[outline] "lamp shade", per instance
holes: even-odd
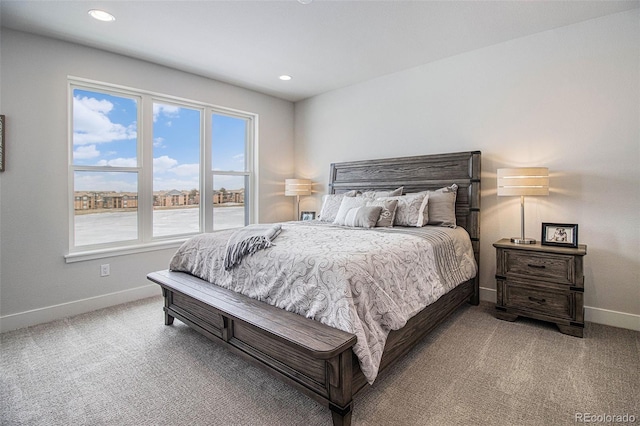
[[[497,196],[523,196],[534,195],[545,196],[549,194],[549,181],[548,168],[542,167],[532,167],[528,168],[507,168],[497,169]]]
[[[285,179],[285,196],[305,196],[311,194],[311,181],[307,179]]]

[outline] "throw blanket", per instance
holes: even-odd
[[[251,225],[234,231],[227,242],[226,251],[224,262],[224,268],[228,271],[240,263],[245,256],[252,254],[259,250],[267,248],[272,246],[272,242],[278,235],[281,231],[281,224],[273,225]]]
[[[227,240],[233,231],[229,230],[198,235],[185,242],[170,261],[170,269],[189,273],[206,281],[358,336],[354,352],[369,383],[375,381],[389,331],[403,328],[407,320],[457,285],[476,275],[476,267],[469,235],[461,226],[455,229],[428,226],[423,228],[351,228],[314,221],[284,223],[276,244],[267,250],[259,250],[228,271],[224,267]]]

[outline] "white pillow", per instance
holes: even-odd
[[[367,203],[367,199],[360,197],[343,197],[335,218],[333,223],[337,225],[344,225],[347,214],[350,210],[359,207],[364,207]]]
[[[375,227],[380,215],[382,208],[381,206],[364,206],[350,209],[345,217],[343,225],[354,227],[370,228]]]
[[[333,222],[335,219],[343,198],[348,197],[356,197],[356,191],[351,191],[341,194],[327,194],[323,196],[323,201],[322,206],[319,217],[319,220],[325,222]]]

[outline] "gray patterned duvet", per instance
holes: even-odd
[[[407,320],[457,285],[475,276],[477,270],[470,240],[466,231],[459,227],[455,229],[429,226],[421,228],[351,228],[313,221],[283,223],[281,232],[270,247],[244,258],[241,263],[229,271],[225,271],[224,262],[226,244],[233,231],[229,230],[199,235],[185,242],[170,261],[170,270],[186,272],[212,283],[356,335],[357,341],[354,350],[366,378],[371,384],[375,380],[388,333],[404,326]]]

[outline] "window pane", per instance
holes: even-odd
[[[213,229],[215,230],[242,227],[247,224],[245,205],[245,200],[246,176],[214,175],[213,184],[214,191],[213,198]]]
[[[116,167],[137,167],[137,123],[138,105],[135,99],[80,89],[73,89],[73,165],[111,166]]]
[[[239,171],[243,172],[247,170],[246,163],[246,136],[247,120],[218,114],[212,114],[212,167],[214,171]]]
[[[153,237],[200,232],[199,206],[200,202],[199,184],[201,117],[199,110],[173,105],[153,103]]]
[[[138,239],[138,172],[89,172],[81,171],[74,173],[74,220],[75,246],[80,246],[134,240]]]

